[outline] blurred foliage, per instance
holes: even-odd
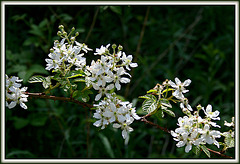
[[[35,74],[46,75],[50,74],[45,69],[47,56],[54,40],[59,39],[56,34],[60,24],[64,25],[67,31],[74,27],[80,34],[77,40],[86,43],[89,47],[94,49],[109,43],[121,44],[127,54],[132,54],[139,66],[131,72],[133,76],[130,85],[125,85],[118,94],[135,104],[140,115],[145,114],[140,107],[143,101],[136,98],[144,94],[158,83],[162,83],[166,78],[172,80],[176,77],[183,81],[189,78],[193,81],[189,87],[190,92],[185,94],[193,108],[200,103],[206,108],[207,104],[212,104],[214,110],[219,110],[222,120],[217,122],[222,126],[223,131],[229,130],[223,126],[223,120],[230,121],[234,113],[234,71],[235,67],[234,26],[234,6],[84,6],[80,5],[70,6],[20,6],[8,5],[6,9],[6,73],[10,75],[16,75],[23,79],[24,86],[28,86],[28,92],[40,92],[44,90],[41,84],[27,84],[28,79]],[[125,146],[120,131],[109,127],[102,131],[93,126],[93,111],[81,107],[75,104],[50,100],[36,99],[29,99],[27,111],[17,107],[11,110],[6,109],[6,158],[133,158],[209,158],[203,153],[197,156],[192,151],[188,154],[184,152],[184,148],[177,148],[171,136],[160,130],[136,121],[132,124],[135,131],[131,133],[129,144]],[[173,119],[169,116],[163,119],[157,115],[150,118],[153,122],[172,130],[176,128],[177,119]],[[178,106],[173,106],[176,118],[184,115]],[[52,95],[64,96],[64,91],[56,89]],[[88,64],[96,57],[90,53],[87,57]],[[226,154],[234,157],[234,150],[230,149]],[[94,100],[93,95],[89,95],[90,102]],[[214,150],[219,150],[214,146],[208,146]],[[221,157],[212,154],[213,159]],[[144,33],[143,38],[140,33]]]

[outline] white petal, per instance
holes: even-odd
[[[192,107],[188,104],[187,107],[190,111],[193,111]]]
[[[207,105],[206,110],[207,113],[212,112],[212,107],[209,103],[209,105]]]
[[[12,101],[8,106],[9,109],[14,108],[16,106],[17,102],[16,101]]]
[[[183,86],[189,86],[191,82],[191,80],[189,79],[187,80],[185,80],[183,84]]]
[[[178,134],[171,130],[171,135],[174,137],[178,137]]]
[[[96,101],[100,100],[101,96],[102,98],[102,93],[100,93],[96,95],[95,100]]]
[[[94,113],[93,117],[97,119],[101,119],[103,117],[98,113]]]
[[[112,90],[114,88],[114,84],[111,84],[107,86],[106,89],[107,90]]]
[[[175,81],[178,86],[179,84],[180,86],[181,82],[176,76]]]
[[[119,122],[123,123],[126,119],[123,115],[118,115],[117,117]]]
[[[130,81],[130,79],[126,78],[124,78],[124,77],[120,79],[120,82],[123,83],[129,83]]]
[[[27,109],[27,107],[24,103],[20,102],[20,106],[24,109]]]
[[[124,129],[122,132],[122,136],[125,140],[128,134],[126,130]]]
[[[115,84],[115,85],[118,91],[119,90],[121,89],[121,85],[119,84],[119,80],[117,80]]]
[[[122,126],[120,124],[116,123],[114,123],[113,126],[115,128],[120,128]]]
[[[99,90],[100,89],[98,85],[94,83],[92,83],[92,85],[95,90]]]
[[[139,65],[136,63],[131,63],[130,66],[133,67],[137,67]]]
[[[170,80],[169,83],[173,88],[177,88],[176,84]]]
[[[97,120],[99,121],[96,121],[93,125],[97,127],[100,127],[102,124],[102,120]]]
[[[189,142],[185,148],[185,152],[188,153],[192,148],[192,146]]]
[[[182,147],[186,144],[185,143],[184,141],[180,141],[175,145],[178,147]]]

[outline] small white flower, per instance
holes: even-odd
[[[209,104],[208,106],[207,104],[206,111],[205,111],[203,107],[202,109],[207,117],[208,117],[214,120],[220,120],[220,117],[217,116],[221,113],[217,110],[214,112],[212,112],[212,106]]]
[[[125,67],[129,70],[132,70],[128,67],[130,66],[131,67],[136,67],[139,65],[136,63],[132,63],[132,59],[133,59],[132,55],[130,55],[126,56],[125,52],[123,52],[122,58],[121,58],[123,62],[122,65],[127,66]]]
[[[183,87],[189,86],[191,82],[191,81],[190,79],[186,80],[182,83],[178,78],[175,78],[175,82],[177,83],[175,83],[170,80],[169,83],[174,89],[175,87],[175,90],[173,94],[173,96],[174,96],[179,99],[183,99],[184,98],[183,93],[186,93],[190,90],[187,90]]]
[[[89,47],[84,43],[82,44],[76,41],[75,40],[76,45],[82,50],[86,53],[89,51],[93,51],[92,50],[91,48],[87,48]]]
[[[105,54],[108,49],[108,47],[111,45],[109,44],[105,47],[102,45],[100,49],[98,48],[96,49],[96,53],[93,54],[95,55],[100,55]]]
[[[224,121],[224,125],[229,127],[233,126],[234,128],[235,124],[234,121],[234,117],[232,117],[232,122],[228,123],[227,121]]]

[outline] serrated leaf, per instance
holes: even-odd
[[[163,111],[169,115],[173,117],[175,117],[175,113],[173,111],[163,108],[162,109]]]
[[[160,105],[162,105],[169,108],[172,108],[172,106],[169,101],[170,100],[164,99],[160,99],[159,103],[160,101]]]
[[[200,146],[204,153],[210,158],[211,156],[210,157],[210,152],[209,151],[205,145],[202,145]]]
[[[197,156],[199,154],[201,149],[200,148],[199,146],[195,146],[193,147],[193,151]]]
[[[157,108],[157,100],[155,96],[151,95],[146,95],[146,100],[144,100],[142,107],[143,111],[146,111],[148,114],[156,110]]]
[[[234,138],[231,137],[231,135],[227,136],[229,137],[225,137],[224,141],[226,144],[228,148],[234,147],[234,141],[235,143]]]
[[[36,76],[32,76],[28,81],[30,83],[43,82],[45,79],[46,78],[40,75],[34,75]]]

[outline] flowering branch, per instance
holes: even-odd
[[[36,98],[47,99],[57,100],[71,102],[75,103],[84,107],[84,108],[88,107],[86,108],[92,108],[93,106],[89,104],[82,102],[79,101],[75,99],[66,97],[60,97],[48,95],[46,95],[43,93],[32,93],[26,92],[24,93],[30,97]]]

